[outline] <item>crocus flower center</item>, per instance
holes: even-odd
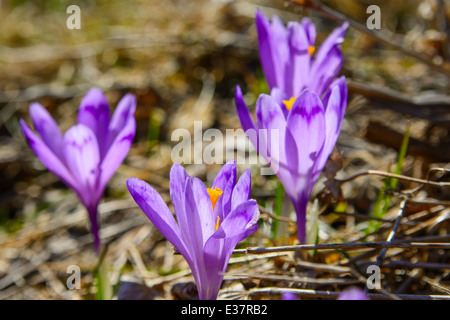
[[[216,187],[217,188],[208,188],[207,191],[210,197],[212,205],[213,210],[214,212],[214,209],[215,205],[218,200],[220,196],[223,192],[222,190]]]
[[[292,97],[288,100],[283,100],[283,102],[287,109],[290,110],[292,107],[296,99],[296,97]]]
[[[221,217],[217,216],[217,220],[215,226],[215,230],[216,232],[219,227],[220,219],[220,218]]]
[[[207,188],[207,191],[210,197],[212,205],[213,211],[214,212],[215,205],[219,198],[223,193],[224,192],[220,189],[216,187],[217,188]],[[218,229],[220,221],[220,217],[218,216],[217,215],[217,220],[215,226],[215,232]]]
[[[316,48],[315,47],[315,46],[310,45],[307,50],[308,53],[310,57],[314,54]]]

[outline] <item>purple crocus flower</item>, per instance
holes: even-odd
[[[100,89],[92,88],[84,97],[81,102],[78,114],[77,124],[71,127],[63,136],[55,121],[44,107],[38,103],[32,103],[29,108],[30,115],[35,129],[39,136],[32,131],[23,119],[20,120],[21,129],[30,146],[37,156],[46,167],[60,178],[64,183],[75,191],[88,212],[91,224],[91,228],[94,238],[94,246],[98,254],[100,245],[97,208],[107,183],[127,155],[132,143],[136,129],[134,114],[136,106],[136,99],[134,95],[130,94],[125,95],[119,102],[111,119],[109,106],[106,97]]]
[[[264,74],[270,89],[280,91],[289,98],[298,96],[305,88],[313,89],[321,98],[331,84],[339,73],[343,63],[343,57],[340,49],[348,26],[347,22],[335,29],[321,45],[317,52],[315,47],[316,33],[314,24],[307,18],[303,18],[301,22],[289,22],[286,28],[278,17],[274,16],[271,23],[258,9],[256,15],[256,24],[258,35],[259,53]]]
[[[370,300],[367,294],[361,289],[357,287],[350,287],[339,294],[337,300]],[[286,291],[282,293],[282,300],[299,300],[297,296],[294,293],[289,291]]]
[[[370,300],[367,294],[361,289],[357,287],[352,287],[345,290],[338,296],[337,300]]]
[[[299,300],[297,296],[293,293],[288,291],[287,292],[283,292],[282,295],[282,300]]]
[[[250,199],[251,187],[251,179],[250,170],[245,171],[236,183],[236,167],[234,161],[225,164],[214,180],[212,187],[208,190],[198,178],[191,178],[180,164],[173,164],[170,174],[170,194],[176,217],[176,221],[161,196],[147,183],[137,178],[131,178],[127,180],[127,185],[131,195],[142,210],[158,229],[174,246],[183,256],[187,262],[193,274],[201,300],[212,300],[216,299],[232,252],[238,243],[256,231],[259,217],[259,210],[256,200]]]
[[[277,175],[294,206],[297,216],[297,226],[298,238],[301,243],[305,243],[306,235],[306,209],[309,198],[323,168],[336,143],[345,112],[347,100],[347,88],[344,77],[340,77],[329,89],[322,100],[313,90],[307,89],[294,98],[294,101],[283,101],[280,96],[274,95],[261,94],[256,103],[256,113],[257,123],[255,124],[242,95],[241,89],[237,86],[235,100],[241,124],[249,139],[259,154],[263,156]],[[268,134],[260,134],[263,130]],[[275,131],[277,135],[270,134]]]

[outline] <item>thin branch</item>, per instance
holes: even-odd
[[[407,243],[403,242],[395,243],[375,242],[373,243],[340,243],[328,244],[306,245],[283,246],[271,247],[257,247],[242,249],[237,249],[233,251],[233,254],[262,254],[272,252],[306,251],[311,250],[323,250],[354,249],[371,249],[396,248],[419,249],[450,249],[450,243]]]
[[[395,269],[402,268],[412,268],[429,269],[446,270],[450,270],[450,264],[435,263],[417,262],[404,261],[400,260],[396,260],[382,265],[383,268]]]
[[[289,218],[281,216],[278,216],[274,214],[269,210],[265,208],[260,205],[259,204],[259,208],[260,212],[265,214],[269,216],[270,218],[284,222],[295,224],[296,222],[293,220]]]
[[[331,278],[321,279],[306,277],[291,276],[269,275],[247,274],[227,274],[233,279],[237,278],[242,279],[249,279],[247,278],[253,279],[275,281],[283,281],[293,283],[300,283],[321,284],[344,285],[356,284],[361,282],[355,279],[341,279]]]
[[[416,178],[410,177],[402,175],[390,173],[382,171],[376,170],[368,170],[344,179],[335,179],[336,183],[342,184],[353,180],[359,177],[367,175],[376,175],[391,178],[395,178],[400,180],[414,182],[437,187],[446,188],[450,187],[450,182],[437,182]]]
[[[367,216],[363,214],[344,212],[339,212],[333,211],[332,213],[336,215],[340,215],[353,217],[359,220],[366,221],[372,221],[370,220],[376,221],[393,224],[396,221],[383,218],[374,217],[370,216]],[[416,226],[418,224],[417,223],[410,221],[406,220],[403,224],[412,226]]]
[[[395,223],[393,229],[389,235],[387,240],[386,242],[387,244],[391,244],[397,232],[401,220],[403,216],[404,211],[406,207],[406,199],[403,199],[401,203]],[[387,252],[388,248],[383,248],[376,260],[377,265],[380,266],[384,257],[385,253]]]

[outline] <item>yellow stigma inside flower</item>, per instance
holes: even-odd
[[[215,230],[216,232],[219,226],[220,218],[221,217],[217,216],[217,220],[215,226]]]
[[[290,110],[292,107],[296,99],[296,97],[292,97],[288,100],[283,100],[283,102],[288,110]]]
[[[214,213],[214,211],[215,205],[219,198],[223,193],[224,192],[220,189],[216,187],[217,188],[207,188],[207,191],[210,197],[213,210]],[[220,221],[220,217],[218,216],[217,215],[217,220],[215,226],[215,232],[218,229]]]
[[[208,188],[207,191],[210,197],[212,205],[213,211],[216,203],[221,195],[222,195],[223,191],[216,187],[217,188],[211,189],[213,188]]]
[[[315,50],[315,46],[309,46],[307,50],[307,51],[310,57],[311,56],[314,54]]]

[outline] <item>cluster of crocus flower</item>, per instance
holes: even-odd
[[[74,190],[87,210],[89,215],[92,233],[94,237],[94,247],[98,254],[100,246],[98,212],[98,205],[108,182],[126,156],[131,146],[136,130],[136,124],[134,116],[136,105],[136,99],[134,95],[130,94],[125,95],[119,102],[112,117],[110,117],[110,111],[107,99],[100,89],[93,88],[82,99],[78,113],[77,124],[68,129],[63,136],[55,121],[46,109],[38,103],[32,103],[29,108],[29,112],[34,128],[38,134],[34,133],[22,118],[20,122],[21,130],[31,148],[44,165],[55,174],[68,186]]]
[[[256,16],[261,62],[271,93],[260,95],[256,105],[257,124],[253,119],[244,101],[241,89],[237,87],[235,99],[238,113],[242,126],[246,131],[277,130],[278,135],[249,135],[250,140],[275,170],[296,210],[298,222],[298,240],[303,243],[305,239],[306,205],[314,187],[337,140],[347,103],[347,88],[344,77],[336,79],[342,65],[341,44],[348,25],[344,24],[333,32],[325,41],[317,52],[314,45],[316,36],[314,25],[306,18],[300,23],[291,21],[286,28],[276,16],[271,22],[258,10]],[[181,165],[174,164],[170,172],[170,195],[176,219],[158,192],[147,183],[137,178],[130,178],[126,182],[129,192],[143,212],[184,258],[192,271],[200,299],[216,299],[231,255],[237,244],[256,231],[260,214],[257,202],[251,198],[251,176],[249,168],[238,180],[235,162],[231,161],[224,165],[216,177],[211,188],[206,188],[202,181],[194,177],[190,177]],[[95,88],[89,91],[81,102],[77,123],[63,135],[46,109],[37,103],[30,104],[30,115],[35,129],[39,135],[35,134],[24,121],[20,121],[22,131],[30,146],[45,166],[76,192],[89,213],[95,248],[98,253],[100,244],[97,208],[107,183],[129,151],[136,131],[136,122],[134,116],[137,99],[129,93],[121,99],[111,119],[108,103],[103,93]]]
[[[240,87],[236,88],[235,101],[241,124],[257,151],[266,158],[284,187],[296,211],[298,240],[304,244],[306,239],[306,210],[308,201],[314,187],[338,138],[347,103],[347,88],[344,76],[335,79],[342,65],[342,55],[340,49],[348,23],[344,24],[335,30],[324,42],[315,55],[315,27],[307,18],[303,19],[301,23],[291,21],[286,28],[276,15],[271,23],[259,10],[256,17],[261,62],[265,76],[271,90],[270,94],[261,94],[256,103],[256,124],[253,119],[245,102]],[[259,130],[278,131],[277,135],[268,134],[264,135],[249,134]]]
[[[211,300],[216,299],[231,255],[237,243],[241,241],[256,231],[259,212],[257,201],[250,199],[251,189],[251,179],[250,170],[245,171],[237,182],[236,166],[234,160],[224,165],[216,177],[211,188],[206,188],[202,181],[195,177],[191,178],[180,164],[173,164],[170,174],[170,194],[176,217],[175,219],[161,196],[147,183],[137,178],[131,178],[127,180],[127,186],[131,195],[142,210],[158,229],[174,246],[183,256],[191,269],[197,286],[198,293],[200,300]]]

